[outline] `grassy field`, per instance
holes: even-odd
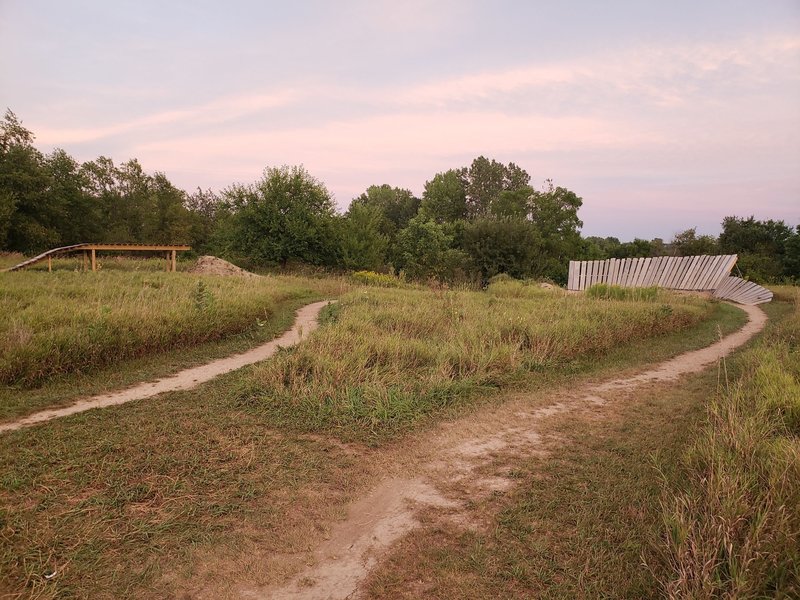
[[[479,393],[507,387],[531,373],[550,372],[576,358],[601,355],[621,344],[689,327],[710,316],[713,305],[698,299],[662,294],[662,301],[616,302],[576,296],[514,282],[493,284],[485,293],[371,288],[346,294],[328,316],[332,325],[298,348],[256,368],[251,386],[240,394],[240,404],[279,425],[302,431],[330,431],[345,440],[376,443],[410,429],[429,416],[468,401]]]
[[[0,592],[26,597],[171,598],[233,573],[260,582],[276,581],[282,571],[269,557],[305,550],[344,505],[378,473],[392,443],[444,417],[455,416],[499,395],[481,393],[503,389],[542,387],[659,358],[715,339],[718,325],[726,332],[741,324],[741,313],[724,305],[666,295],[647,302],[591,300],[509,282],[484,292],[364,289],[346,294],[313,339],[270,362],[230,374],[195,390],[78,415],[0,437]]]
[[[339,295],[347,287],[342,279],[317,280],[283,276],[244,279],[132,270],[111,270],[95,273],[61,271],[50,273],[26,272],[0,273],[0,419],[15,416],[64,401],[79,393],[93,393],[108,386],[103,384],[123,385],[145,377],[163,374],[168,370],[207,357],[235,351],[272,337],[290,324],[295,308],[311,300]],[[141,261],[127,261],[135,269]]]
[[[56,273],[48,274],[21,272],[2,275],[0,284],[0,383],[30,386],[59,374],[96,368],[114,362],[176,347],[210,341],[241,332],[261,322],[268,322],[278,305],[295,300],[311,298],[313,291],[278,280],[250,280],[227,278],[202,278],[179,274],[110,272],[100,273]]]
[[[547,459],[520,457],[513,471],[520,484],[511,494],[476,500],[464,520],[474,526],[444,521],[411,534],[369,578],[367,597],[400,599],[423,596],[440,599],[543,598],[796,598],[800,589],[800,474],[798,362],[800,323],[796,307],[778,303],[765,306],[773,322],[764,338],[728,362],[730,386],[716,369],[685,378],[679,385],[660,384],[617,399],[603,408],[601,419],[592,411],[573,411],[555,418],[541,430]],[[787,289],[782,297],[797,297],[795,290]]]

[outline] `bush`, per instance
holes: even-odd
[[[656,286],[637,288],[627,288],[615,285],[600,283],[592,286],[586,290],[587,296],[597,299],[625,301],[654,301],[659,297],[660,289]]]
[[[357,271],[352,274],[352,278],[358,283],[365,285],[384,287],[402,287],[404,284],[400,278],[387,274],[377,273],[370,271]]]

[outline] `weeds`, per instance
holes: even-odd
[[[527,373],[547,370],[580,356],[604,353],[622,343],[687,327],[710,315],[711,304],[693,299],[674,299],[667,313],[657,304],[642,302],[608,302],[555,293],[528,285],[522,296],[514,282],[501,282],[491,286],[488,293],[370,288],[345,295],[331,320],[335,321],[301,346],[256,368],[251,388],[240,396],[240,405],[265,413],[283,425],[308,431],[333,430],[343,437],[376,443],[405,431],[430,415],[453,408],[480,392],[507,386]]]
[[[800,342],[797,333],[800,328],[800,308],[796,304],[793,314],[772,330],[754,347],[744,353],[736,365],[740,373],[739,380],[722,387],[709,403],[705,427],[683,460],[683,476],[665,490],[663,502],[665,529],[661,550],[670,568],[661,581],[664,592],[669,598],[787,598],[800,596]]]
[[[113,271],[88,273],[63,272],[20,272],[0,274],[0,384],[28,387],[37,385],[56,375],[95,370],[99,367],[181,346],[219,340],[255,327],[257,320],[269,319],[279,305],[317,296],[309,282],[282,277],[251,279],[203,277],[180,273],[129,272]]]
[[[592,298],[608,300],[629,301],[652,302],[659,298],[661,291],[657,286],[632,288],[627,288],[622,286],[600,283],[593,285],[586,290],[586,295]]]

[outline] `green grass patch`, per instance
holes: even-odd
[[[263,371],[268,364],[231,373],[194,390],[59,419],[37,427],[0,436],[0,591],[26,598],[90,597],[97,598],[149,598],[182,597],[202,588],[205,576],[224,581],[225,573],[214,559],[230,552],[237,568],[233,584],[251,576],[249,555],[259,564],[275,553],[299,553],[363,482],[366,472],[380,470],[385,455],[357,444],[346,449],[324,436],[304,434],[314,422],[295,420],[262,407]],[[395,297],[394,290],[367,289],[324,311],[325,326],[302,345],[281,355],[281,361],[290,361],[305,346],[326,339],[320,363],[335,362],[353,352],[346,340],[375,339],[377,353],[383,335],[392,328],[409,339],[429,340],[437,352],[447,351],[455,327],[461,330],[470,351],[483,347],[478,336],[490,335],[480,359],[499,353],[491,345],[504,343],[495,329],[500,317],[483,327],[479,322],[492,312],[520,318],[506,325],[568,328],[567,320],[585,319],[592,340],[601,340],[598,322],[609,318],[616,303],[555,294],[540,300],[506,298],[494,294],[405,290]],[[515,375],[498,369],[492,373],[502,385],[545,386],[588,377],[600,370],[618,369],[714,341],[719,324],[725,332],[741,324],[741,311],[725,305],[678,299],[672,313],[685,314],[693,326],[648,338],[621,337],[617,347],[595,343],[580,347],[577,334],[572,350],[587,349],[591,354],[566,356]],[[484,397],[472,387],[446,411],[420,406],[423,416],[395,423],[378,438],[367,429],[359,434],[370,442],[436,421],[431,417],[454,416],[477,405]],[[339,429],[324,422],[317,431],[352,440],[359,423],[352,420]],[[380,383],[394,370],[391,364],[357,367]],[[657,321],[659,306],[648,302],[642,314]],[[421,364],[406,379],[438,372]],[[510,336],[507,329],[510,353],[525,338]],[[626,303],[621,314],[638,315],[636,304]],[[313,364],[314,354],[302,354],[303,364]],[[524,366],[524,349],[517,348],[516,358]]]
[[[251,386],[239,399],[240,404],[283,426],[304,431],[330,431],[345,439],[378,443],[410,429],[436,413],[453,409],[481,393],[518,383],[527,373],[545,373],[561,367],[577,358],[604,355],[620,345],[690,327],[709,317],[715,305],[695,298],[668,296],[663,303],[627,301],[613,302],[535,289],[535,296],[502,293],[505,289],[492,286],[488,292],[369,289],[350,293],[341,299],[334,322],[301,346],[257,367]]]
[[[16,272],[0,274],[0,383],[17,387],[31,387],[56,375],[74,372],[84,372],[121,361],[182,346],[208,342],[239,334],[270,320],[280,305],[318,296],[312,289],[281,278],[246,279],[196,276],[180,273],[109,272],[93,273],[56,272],[52,273]]]
[[[61,271],[57,273],[23,272],[0,274],[0,368],[0,421],[46,408],[68,404],[77,397],[101,393],[157,377],[250,348],[271,339],[291,325],[296,308],[315,299],[336,297],[350,287],[345,279],[280,276],[247,279],[136,271],[136,261],[128,260],[126,271],[87,273]]]
[[[662,291],[658,286],[632,288],[602,283],[598,283],[593,285],[586,290],[586,295],[592,298],[609,300],[626,301],[654,301],[658,299]]]
[[[794,598],[800,596],[800,305],[795,304],[790,314],[778,325],[770,328],[763,338],[729,366],[737,378],[710,398],[704,427],[683,459],[681,476],[667,482],[663,500],[665,528],[661,550],[670,567],[660,579],[663,592],[671,597],[714,598]]]

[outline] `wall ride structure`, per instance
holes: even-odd
[[[748,305],[760,304],[772,300],[772,292],[761,286],[730,274],[739,256],[735,255],[707,255],[676,257],[659,257],[616,259],[589,261],[569,261],[568,290],[582,291],[598,283],[628,287],[648,287],[655,286],[675,290],[711,292],[714,297]]]

